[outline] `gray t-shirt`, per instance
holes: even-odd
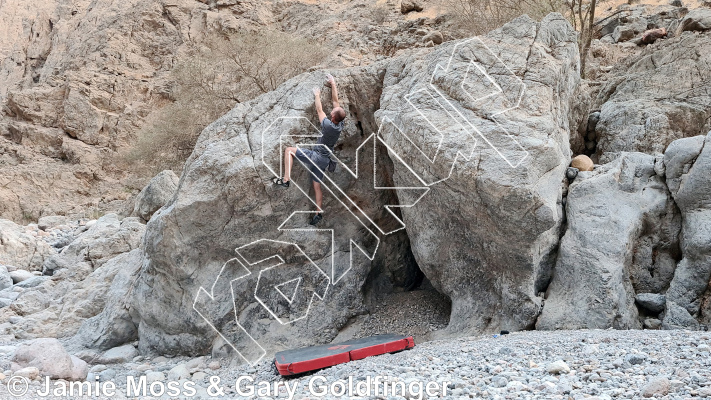
[[[334,150],[334,148],[339,138],[344,125],[344,121],[341,121],[337,124],[335,124],[327,117],[321,121],[321,131],[322,135],[319,139],[317,143],[320,144],[324,144],[332,153]],[[316,146],[314,150],[325,156],[329,156],[328,151],[321,146]]]

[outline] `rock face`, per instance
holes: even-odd
[[[684,308],[693,316],[698,316],[703,296],[708,289],[711,276],[711,132],[706,137],[700,136],[678,140],[671,144],[664,156],[667,184],[682,215],[681,248],[683,258],[679,263],[666,295],[668,300]]]
[[[333,282],[344,276],[336,285],[328,289],[329,298],[312,304],[308,317],[286,326],[275,320],[254,298],[256,279],[249,277],[235,286],[238,321],[253,336],[266,340],[261,345],[273,347],[288,340],[290,346],[331,340],[349,317],[363,310],[362,285],[375,265],[395,269],[403,267],[397,257],[402,251],[373,253],[378,241],[331,192],[326,191],[324,199],[325,218],[318,229],[338,229],[332,260],[330,236],[306,230],[309,216],[292,212],[313,210],[308,178],[301,165],[295,165],[292,186],[289,190],[278,190],[269,182],[275,167],[278,174],[282,135],[301,135],[315,133],[309,122],[314,120],[312,87],[323,85],[325,74],[317,72],[292,79],[273,92],[237,107],[205,130],[186,166],[176,195],[168,205],[148,223],[145,242],[146,258],[132,293],[132,309],[140,318],[137,324],[141,350],[169,353],[209,351],[217,335],[192,307],[200,288],[213,288],[218,299],[210,302],[202,295],[203,314],[218,326],[226,337],[238,335],[230,294],[230,282],[239,271],[234,266],[227,270],[228,276],[219,274],[222,266],[235,257],[234,249],[264,238],[298,244],[315,264],[304,263],[304,257],[283,254],[284,248],[264,242],[258,245],[265,244],[264,256],[278,254],[288,261],[279,275],[298,279],[301,271],[332,278]],[[369,141],[370,150],[356,150],[376,129],[372,114],[377,108],[385,65],[377,64],[368,68],[335,71],[340,88],[341,103],[350,113],[336,153],[352,168],[356,153],[360,153],[363,177],[373,177],[373,140]],[[358,202],[364,213],[386,229],[395,222],[382,205],[399,203],[394,190],[373,190],[373,179],[355,179],[343,165],[332,177],[333,183]],[[323,296],[323,281],[305,282],[284,296],[298,292],[301,300],[314,293]],[[396,248],[407,241],[402,231],[383,238],[381,248]],[[379,159],[387,160],[377,172],[380,180],[388,177],[389,166],[384,148],[376,148]],[[358,249],[348,244],[351,238],[375,259],[371,262]],[[292,215],[285,228],[300,229],[299,233],[276,229]],[[282,297],[273,287],[265,296],[277,300]],[[351,255],[356,261],[348,272]],[[295,139],[286,137],[284,143],[293,143]]]
[[[711,129],[711,98],[707,94],[711,87],[711,71],[706,67],[711,61],[711,35],[701,35],[685,34],[647,47],[639,54],[626,59],[617,66],[600,92],[598,101],[602,104],[599,119],[595,129],[597,146],[593,159],[603,163],[611,161],[624,151],[637,151],[652,154],[664,152],[671,142],[677,139],[699,135]]]
[[[550,278],[562,220],[561,183],[570,160],[568,115],[570,111],[567,101],[578,84],[578,60],[574,32],[561,16],[552,13],[538,24],[527,17],[521,17],[490,33],[481,41],[476,40],[443,46],[422,60],[412,60],[401,70],[387,72],[380,110],[381,132],[393,152],[401,155],[427,184],[438,182],[416,207],[402,209],[413,252],[419,266],[437,289],[451,298],[453,306],[447,333],[517,330],[533,326],[543,301],[539,295]],[[472,60],[496,75],[503,94],[494,93],[483,78],[467,71]],[[407,170],[396,164],[394,179],[397,186],[409,186]],[[439,144],[427,138],[436,137],[439,129],[443,138]],[[426,85],[432,77],[436,83],[434,87]]]
[[[296,164],[291,189],[281,190],[272,186],[269,178],[280,175],[280,156],[283,145],[304,142],[293,135],[311,134],[315,115],[311,88],[323,85],[323,72],[303,74],[250,102],[241,104],[205,129],[185,166],[176,195],[147,225],[140,271],[130,289],[130,306],[107,304],[102,317],[117,315],[135,325],[141,352],[204,353],[245,337],[242,328],[269,350],[330,341],[350,317],[364,310],[363,295],[367,277],[402,267],[409,235],[416,261],[434,285],[453,299],[451,334],[504,328],[519,329],[532,325],[541,308],[540,292],[549,278],[562,217],[560,183],[571,156],[568,147],[568,98],[578,84],[578,60],[575,33],[560,15],[551,15],[539,24],[526,17],[515,20],[465,51],[439,83],[440,87],[465,80],[468,57],[475,56],[498,79],[506,94],[479,105],[455,91],[444,94],[492,143],[479,146],[471,161],[462,163],[447,180],[458,153],[473,149],[473,128],[466,132],[447,127],[450,136],[436,165],[427,165],[416,152],[410,152],[390,121],[416,134],[430,133],[415,109],[409,109],[405,96],[414,92],[418,82],[427,82],[438,64],[446,64],[457,44],[444,44],[432,51],[359,68],[335,71],[342,103],[349,116],[335,155],[343,164],[324,181],[324,219],[316,228],[334,230],[333,258],[330,239],[306,224],[313,205],[307,174]],[[109,343],[98,343],[92,335],[77,334],[76,342],[104,349],[132,339],[133,331],[123,324],[124,335]],[[463,195],[470,200],[475,192],[474,201],[454,214],[435,205],[460,203]],[[260,357],[257,345],[241,343],[235,346],[246,359]],[[113,332],[99,315],[81,331]],[[478,76],[466,82],[471,92],[490,93]],[[285,263],[267,268],[262,261],[278,254]],[[299,314],[294,307],[312,298],[308,315]],[[529,158],[514,169],[491,146],[508,155],[508,162]],[[386,205],[413,206],[388,214]],[[521,144],[504,140],[504,128]],[[517,107],[492,119],[483,116]],[[424,107],[426,116],[441,111]],[[489,47],[505,61],[497,61]],[[207,322],[221,331],[221,339]],[[435,122],[451,123],[446,117]],[[514,247],[508,238],[517,237]]]
[[[675,260],[668,254],[675,246],[664,243],[677,236],[678,224],[666,217],[672,215],[674,206],[662,177],[655,174],[655,157],[639,153],[623,153],[621,157],[593,172],[581,172],[569,189],[567,200],[567,230],[561,241],[554,277],[549,287],[543,311],[536,325],[536,329],[553,329],[608,328],[626,329],[641,328],[635,303],[635,286],[644,286],[656,291],[662,290],[668,285],[673,273]]]
[[[169,170],[165,170],[153,178],[141,191],[135,199],[135,204],[132,215],[141,217],[144,221],[148,221],[155,212],[169,201],[175,193],[178,184],[179,178],[175,173]]]

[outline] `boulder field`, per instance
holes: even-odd
[[[538,23],[525,15],[481,37],[446,42],[365,66],[301,74],[263,95],[239,105],[204,129],[181,174],[161,173],[142,191],[128,218],[111,213],[96,220],[66,221],[54,216],[26,228],[0,219],[0,334],[19,339],[64,338],[70,352],[91,363],[149,354],[182,355],[229,354],[252,363],[285,348],[330,342],[369,311],[374,290],[413,287],[413,276],[424,273],[425,283],[451,300],[449,325],[432,335],[433,339],[502,331],[607,328],[702,329],[711,320],[711,127],[698,93],[708,80],[688,87],[673,82],[690,78],[689,57],[699,64],[708,56],[708,33],[687,32],[655,42],[626,59],[627,71],[613,70],[590,107],[580,107],[581,79],[576,33],[562,16],[552,13]],[[330,99],[325,72],[334,74],[348,119],[334,154],[339,167],[324,178],[324,219],[316,228],[307,224],[315,205],[308,174],[301,164],[295,166],[291,188],[275,187],[270,180],[282,174],[281,155],[286,145],[310,146],[318,133],[312,90],[316,86]],[[586,161],[568,168],[575,154],[570,146],[583,125],[587,141],[597,140]],[[66,380],[85,373],[85,364],[63,354]],[[658,100],[642,82],[658,82],[653,94],[674,100]],[[22,361],[24,366],[41,369],[44,365]],[[694,47],[693,56],[677,57]]]

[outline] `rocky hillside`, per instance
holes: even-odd
[[[78,1],[56,0],[44,1],[38,6],[15,0],[0,3],[0,191],[0,217],[20,222],[35,222],[41,216],[62,214],[90,218],[92,212],[120,211],[124,200],[141,188],[143,180],[119,168],[113,158],[117,151],[130,145],[148,115],[171,100],[172,80],[169,72],[188,56],[188,49],[211,35],[272,29],[316,40],[332,51],[322,66],[334,68],[366,64],[408,49],[435,45],[450,37],[438,31],[447,25],[434,2],[423,8],[403,9],[393,2],[366,0],[353,2],[245,1],[170,0],[153,2],[139,1]]]
[[[711,9],[670,6],[625,6],[600,21],[601,37],[593,41],[587,81],[581,79],[577,33],[562,15],[553,13],[538,22],[524,15],[481,37],[428,43],[422,39],[439,19],[390,22],[378,44],[401,35],[409,48],[391,57],[379,57],[366,46],[360,62],[338,52],[331,61],[343,68],[316,69],[290,79],[275,90],[240,104],[205,128],[179,177],[167,170],[149,181],[123,215],[111,213],[99,217],[46,216],[27,226],[0,219],[0,334],[9,347],[0,367],[13,373],[67,379],[106,372],[105,364],[142,362],[146,356],[206,356],[262,366],[278,350],[389,330],[415,330],[424,340],[523,330],[631,329],[706,330],[711,322],[711,64]],[[71,179],[116,180],[80,170],[89,165],[81,161],[67,168],[65,147],[77,145],[76,156],[91,156],[99,166],[110,152],[123,146],[160,93],[160,82],[184,35],[214,25],[241,9],[255,24],[297,24],[285,16],[323,6],[328,15],[369,12],[355,3],[274,3],[273,9],[256,3],[138,3],[132,8],[90,3],[75,14],[60,4],[55,11],[67,19],[52,24],[54,50],[70,32],[96,32],[126,23],[137,28],[126,38],[109,34],[69,46],[43,61],[37,82],[26,82],[6,92],[3,142],[11,149],[2,154],[7,170],[4,197],[14,189],[13,178],[42,191],[22,201],[42,202],[41,193],[75,196],[46,182],[71,185]],[[273,186],[271,179],[282,175],[281,155],[285,145],[311,146],[318,133],[312,89],[319,86],[329,98],[325,72],[334,74],[348,119],[335,153],[339,167],[324,178],[324,219],[316,228],[307,224],[315,203],[305,168],[296,164],[290,189]],[[102,74],[115,74],[116,87],[139,85],[83,109],[102,114],[100,126],[66,124],[81,115],[79,103],[103,98]],[[67,366],[60,374],[36,360],[37,348],[48,339]],[[170,366],[174,379],[186,379],[209,368],[207,358]],[[40,164],[47,158],[66,168],[38,170],[21,153],[32,151]],[[62,137],[57,147],[32,139],[42,132]],[[137,58],[123,53],[142,43],[155,51]],[[578,365],[592,382],[612,374]],[[535,370],[526,381],[557,393]],[[71,68],[85,74],[79,56],[93,73],[71,82]],[[138,372],[169,370],[161,359]],[[635,365],[620,353],[606,364]],[[148,40],[139,33],[148,28],[165,34]],[[62,70],[62,85],[51,79],[51,68]],[[678,387],[699,393],[699,380]],[[69,24],[74,14],[98,15]],[[650,29],[667,31],[650,39]],[[14,208],[15,197],[1,204]],[[499,387],[501,379],[482,383]],[[35,150],[58,151],[53,157]]]

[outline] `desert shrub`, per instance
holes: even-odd
[[[191,44],[186,57],[179,61],[170,73],[171,89],[169,102],[151,113],[138,133],[135,145],[122,154],[122,159],[136,171],[151,175],[163,169],[180,170],[184,162],[191,153],[201,131],[210,123],[231,109],[236,103],[243,102],[275,89],[281,83],[324,61],[328,53],[321,45],[311,40],[276,31],[254,33],[236,33],[228,35],[214,35],[198,43]]]
[[[549,13],[556,12],[562,13],[579,33],[578,43],[581,56],[581,71],[584,78],[586,62],[592,39],[595,34],[595,11],[597,6],[605,2],[596,0],[447,0],[450,9],[455,19],[455,25],[462,36],[481,35],[499,27],[511,20],[525,13],[537,21]]]
[[[455,18],[455,24],[464,36],[475,35],[481,35],[499,27],[511,20],[521,15],[526,14],[536,20],[540,20],[544,16],[551,12],[564,12],[566,9],[564,0],[448,0],[446,4]]]

